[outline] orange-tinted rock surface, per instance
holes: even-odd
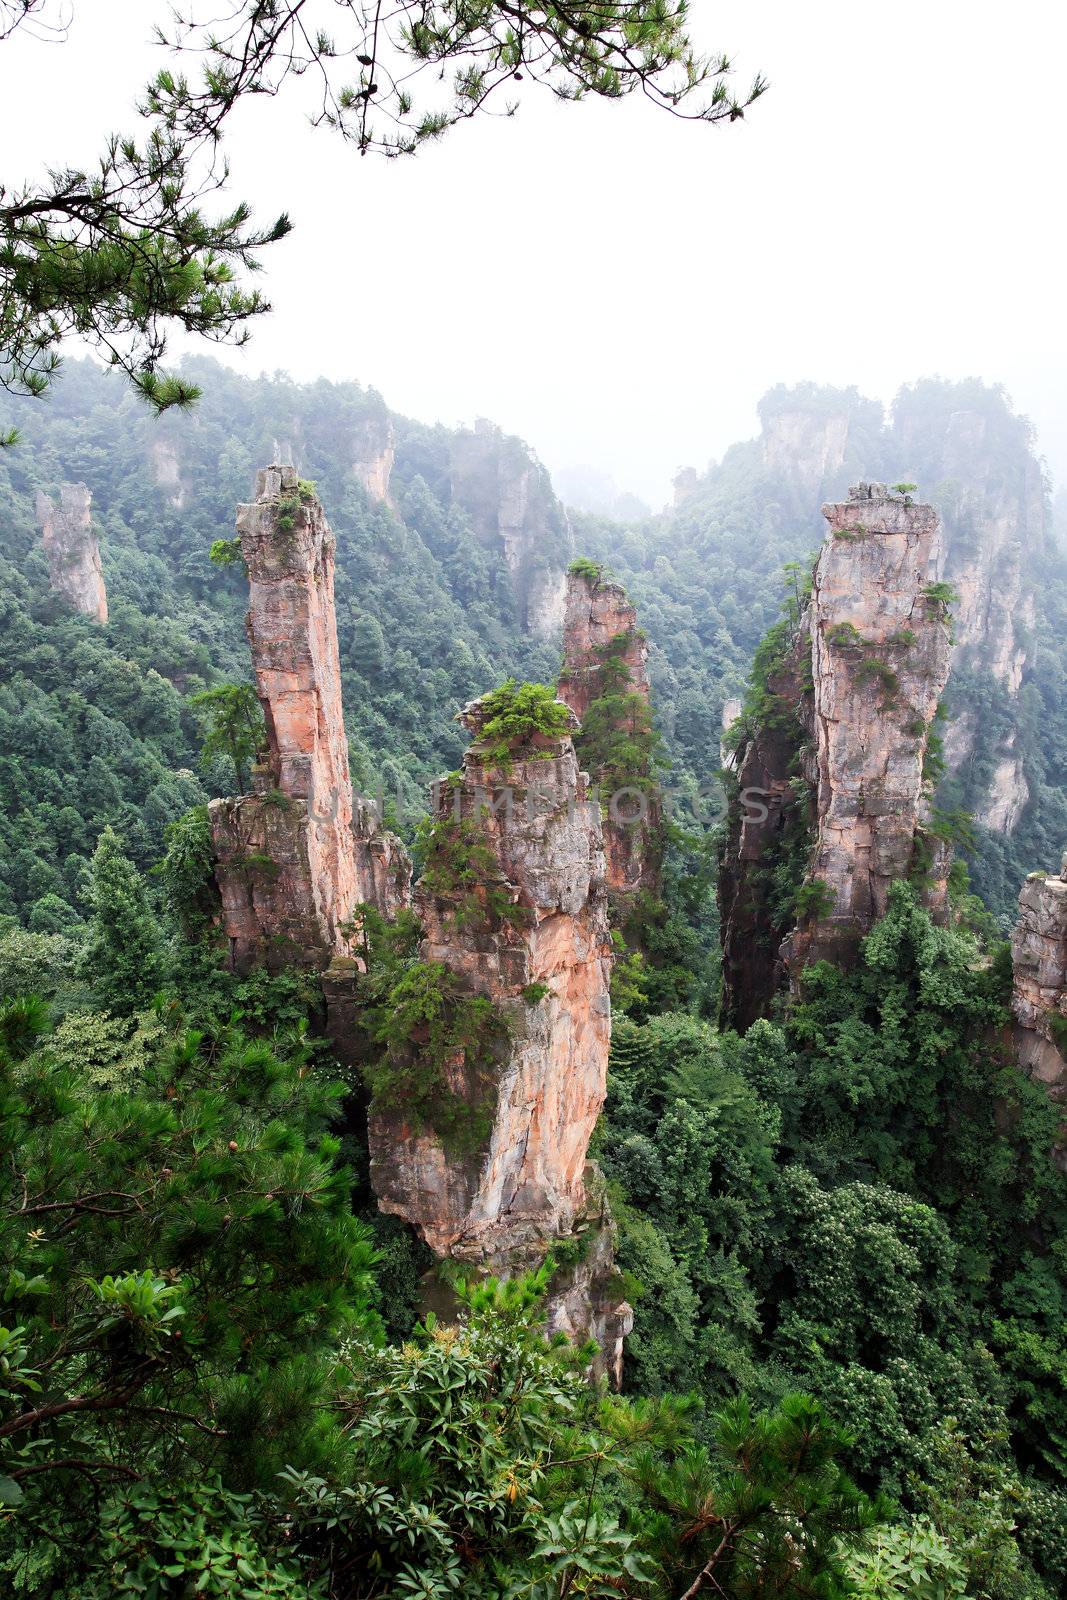
[[[108,605],[97,538],[91,523],[91,493],[84,484],[63,484],[58,506],[49,494],[38,492],[36,502],[37,519],[42,532],[42,543],[48,563],[52,588],[75,610],[101,624],[108,621]]]
[[[390,916],[406,898],[409,867],[399,843],[380,830],[369,806],[354,806],[342,710],[333,589],[334,540],[321,505],[291,467],[269,467],[257,475],[256,501],[238,508],[237,529],[249,579],[248,631],[256,685],[266,724],[266,760],[255,770],[255,794],[211,802],[210,813],[224,925],[235,969],[244,970],[255,964],[327,966],[332,956],[350,954],[353,918],[359,902],[373,902]]]
[[[475,904],[467,887],[423,882],[415,890],[415,908],[425,932],[418,952],[422,962],[443,964],[469,994],[488,998],[503,1028],[489,1066],[459,1049],[447,1065],[448,1090],[484,1122],[484,1136],[463,1150],[398,1109],[372,1102],[369,1123],[372,1180],[381,1208],[411,1221],[435,1252],[507,1274],[537,1262],[556,1239],[609,1225],[591,1216],[586,1181],[588,1145],[604,1100],[610,1033],[609,986],[611,959],[599,810],[578,767],[571,736],[540,737],[505,766],[494,765],[480,736],[484,711],[476,700],[462,714],[474,737],[458,780],[442,786],[436,798],[437,827],[460,830],[480,861]],[[593,1276],[571,1272],[549,1307],[556,1324],[598,1337],[606,1367],[612,1365],[630,1321],[612,1268],[610,1240],[598,1242]]]
[[[459,819],[492,854],[491,883],[517,911],[482,922],[457,914],[461,893],[436,894],[418,885],[414,905],[424,929],[420,958],[446,964],[472,993],[488,996],[509,1024],[511,1038],[493,1087],[492,1130],[477,1160],[454,1162],[433,1130],[414,1132],[392,1115],[371,1116],[372,1175],[382,1206],[413,1221],[437,1253],[492,1259],[498,1251],[568,1233],[584,1201],[583,1176],[589,1139],[603,1103],[610,1032],[610,957],[600,820],[569,736],[543,743],[526,758],[501,768],[488,766],[478,738],[480,702],[471,704],[463,719],[475,734],[458,785],[440,788],[436,815],[447,827]],[[532,1004],[523,995],[533,984],[548,990]],[[465,1092],[464,1062],[455,1062],[456,1084]]]

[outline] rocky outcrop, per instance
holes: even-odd
[[[356,428],[353,436],[351,470],[368,494],[373,498],[391,506],[390,479],[395,457],[395,431],[388,413],[384,413],[367,416]]]
[[[102,625],[108,621],[108,605],[97,538],[91,523],[91,493],[84,484],[63,484],[58,506],[49,494],[39,491],[36,500],[36,512],[49,569],[51,586],[73,609]]]
[[[992,831],[1009,835],[1013,833],[1030,798],[1030,789],[1021,757],[1015,753],[1016,736],[1013,732],[1005,742],[1005,746],[996,764],[986,796],[976,814],[976,820]]]
[[[849,432],[849,416],[847,410],[835,411],[817,410],[798,404],[794,407],[768,407],[761,417],[763,425],[761,439],[764,466],[769,471],[794,480],[803,493],[811,496],[839,470],[844,462]]]
[[[934,508],[888,493],[878,484],[856,486],[847,502],[822,507],[831,531],[815,568],[807,619],[812,651],[814,757],[816,780],[816,841],[807,881],[825,888],[828,906],[794,936],[785,960],[793,970],[822,957],[835,959],[858,942],[885,911],[890,883],[910,874],[924,809],[923,770],[928,736],[948,678],[950,643],[946,604],[928,595],[941,555],[940,523]]]
[[[723,738],[719,741],[720,766],[726,771],[735,771],[737,764],[737,753],[728,741],[726,737],[741,717],[743,709],[743,703],[740,697],[730,697],[724,702],[721,715],[721,727]]]
[[[1023,421],[1012,416],[1003,401],[988,395],[983,409],[924,406],[913,415],[905,402],[896,423],[897,447],[906,459],[920,464],[925,482],[934,485],[945,531],[938,575],[954,588],[952,673],[959,689],[949,694],[954,717],[945,754],[950,773],[961,773],[979,750],[983,771],[994,770],[990,785],[965,796],[977,822],[993,831],[1011,834],[1030,799],[1029,788],[1017,748],[1018,698],[1032,645],[1035,610],[1034,558],[1047,547],[1050,535],[1046,484]],[[1002,709],[993,734],[990,720],[969,709],[968,685],[981,678],[998,690]],[[988,703],[991,687],[980,693],[977,704]]]
[[[601,787],[607,886],[612,895],[625,898],[658,887],[662,853],[660,845],[661,803],[651,770],[652,735],[646,640],[637,625],[636,611],[621,586],[606,579],[593,563],[577,563],[568,574],[564,622],[564,661],[558,689],[559,697],[570,706],[584,726],[575,743],[579,757]],[[647,751],[625,767],[612,762],[612,745],[625,741],[630,751],[643,745]]]
[[[468,513],[478,541],[501,552],[509,574],[521,625],[531,635],[547,639],[557,634],[563,622],[566,569],[572,539],[568,520],[553,491],[549,475],[523,443],[480,418],[473,430],[454,434],[451,444],[450,475],[452,499]]]
[[[1025,882],[1019,898],[1019,919],[1012,938],[1014,1039],[1021,1068],[1046,1086],[1052,1100],[1062,1108],[1063,1127],[1057,1155],[1061,1165],[1067,1167],[1067,854],[1060,877],[1035,872]]]
[[[187,492],[182,476],[181,463],[177,442],[173,438],[156,436],[149,445],[149,464],[152,478],[157,487],[163,491],[168,503],[172,508],[180,510],[186,502]]]
[[[789,885],[799,886],[810,862],[814,832],[814,777],[810,758],[812,725],[811,646],[806,617],[793,636],[776,642],[760,690],[757,714],[740,706],[728,727],[730,737],[721,747],[728,799],[726,830],[720,850],[718,888],[722,954],[721,1024],[742,1032],[766,1013],[787,979],[781,948],[796,921]]]
[[[700,485],[699,475],[693,466],[686,466],[679,469],[672,480],[673,500],[673,505],[676,509],[694,496],[698,492]]]
[[[257,474],[256,501],[238,508],[237,529],[249,579],[250,603],[246,621],[256,685],[267,729],[265,760],[255,769],[253,794],[212,802],[209,808],[224,922],[233,967],[327,966],[334,955],[350,955],[357,905],[371,901],[389,916],[405,901],[410,868],[398,842],[379,828],[371,807],[354,806],[342,709],[333,590],[334,540],[320,502],[291,467],[272,466]]]
[[[885,910],[890,883],[913,874],[925,882],[927,903],[938,918],[947,915],[948,851],[925,833],[924,763],[930,730],[948,675],[950,640],[942,591],[931,587],[941,554],[937,513],[877,484],[859,484],[845,502],[822,507],[831,529],[813,572],[811,596],[794,632],[763,665],[765,678],[740,747],[720,884],[724,953],[724,1012],[734,1026],[745,1026],[764,1011],[786,974],[794,981],[805,965],[820,958],[850,963],[863,937]]]
[[[505,1275],[535,1263],[556,1240],[574,1245],[591,1227],[586,1157],[590,1138],[604,1100],[610,1032],[609,984],[611,960],[599,811],[577,762],[571,735],[538,735],[504,764],[481,737],[485,707],[476,700],[462,714],[473,739],[460,774],[438,790],[426,871],[414,895],[424,934],[418,953],[428,982],[446,981],[483,1006],[477,1028],[452,1043],[439,1067],[448,1115],[414,1117],[410,1109],[425,1038],[417,1035],[396,1062],[413,1087],[392,1096],[376,1091],[369,1117],[371,1177],[381,1207],[410,1221],[435,1252]],[[611,1279],[609,1249],[594,1275],[598,1287],[571,1274],[552,1302],[559,1325],[597,1331],[604,1348],[615,1349],[629,1315]]]

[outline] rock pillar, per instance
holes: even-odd
[[[334,955],[349,956],[357,905],[369,901],[391,916],[406,899],[409,868],[399,843],[379,829],[371,808],[353,801],[342,707],[333,591],[334,539],[319,500],[291,467],[272,466],[257,474],[256,500],[238,508],[237,529],[249,580],[249,609],[246,620],[256,687],[267,728],[265,758],[254,771],[253,794],[210,803],[210,812],[225,930],[237,971],[262,963],[273,970],[292,965],[326,967]]]
[[[636,610],[621,586],[604,578],[594,564],[576,564],[568,574],[564,626],[564,664],[557,691],[582,722],[582,731],[575,739],[579,757],[601,788],[607,887],[613,898],[625,900],[641,891],[658,890],[662,853],[659,840],[661,809],[658,787],[652,777],[652,734],[647,643],[637,624]],[[625,749],[625,759],[615,755]]]
[[[1012,937],[1014,1038],[1020,1064],[1026,1072],[1047,1086],[1050,1097],[1062,1109],[1063,1129],[1058,1149],[1059,1164],[1067,1166],[1067,880],[1067,854],[1061,877],[1034,872],[1023,886],[1019,901],[1019,918]]]
[[[444,1060],[427,1064],[425,1027],[394,1055],[395,1081],[379,1084],[370,1111],[371,1176],[381,1207],[412,1222],[435,1252],[505,1275],[534,1264],[563,1239],[570,1265],[550,1304],[553,1325],[598,1338],[606,1368],[630,1324],[611,1264],[610,1220],[589,1189],[588,1145],[604,1100],[610,1033],[610,944],[599,811],[576,759],[571,733],[533,736],[525,749],[511,751],[505,761],[482,737],[483,703],[468,705],[462,718],[474,737],[460,773],[439,787],[423,879],[415,891],[415,908],[423,927],[418,980],[445,986],[461,1005],[481,1002],[474,1026],[452,1039]],[[411,1110],[430,1071],[440,1074],[436,1109]]]
[[[36,512],[49,569],[52,588],[75,610],[101,624],[108,621],[108,605],[97,538],[91,523],[91,491],[83,484],[65,484],[61,486],[59,506],[47,493],[37,492]]]

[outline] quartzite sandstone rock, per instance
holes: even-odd
[[[637,625],[636,611],[620,585],[580,570],[568,574],[564,622],[563,667],[557,693],[583,721],[592,703],[603,693],[636,695],[647,713],[651,696],[647,670],[648,647]],[[633,775],[635,782],[621,782],[616,793],[602,797],[606,807],[603,822],[607,885],[612,895],[625,897],[658,888],[661,860],[658,838],[662,807],[648,771]],[[617,662],[626,678],[614,687],[604,684],[605,660],[609,653],[613,668]]]
[[[938,568],[941,552],[940,524],[934,508],[887,493],[881,485],[857,485],[847,502],[822,507],[831,529],[815,568],[807,619],[811,645],[817,836],[808,879],[826,886],[832,901],[828,912],[794,935],[786,962],[795,972],[807,962],[852,949],[885,912],[890,884],[909,875],[924,811],[923,769],[929,733],[948,678],[951,643],[944,605],[925,596]]]
[[[527,633],[546,639],[558,633],[563,620],[566,569],[572,539],[568,519],[554,492],[547,471],[517,438],[507,436],[482,418],[472,430],[455,434],[451,448],[451,497],[468,515],[479,542],[502,553],[510,578],[520,622]]]
[[[1035,873],[1024,884],[1019,899],[1019,918],[1012,937],[1014,1038],[1021,1067],[1046,1086],[1053,1101],[1063,1108],[1063,1133],[1058,1151],[1061,1165],[1067,1166],[1067,1061],[1063,1053],[1067,1046],[1067,882],[1061,877]]]
[[[814,570],[812,593],[793,638],[765,686],[775,713],[748,731],[736,757],[737,792],[731,806],[719,877],[724,951],[724,1015],[735,1026],[744,1027],[766,1010],[782,979],[821,957],[847,964],[886,906],[889,886],[917,866],[917,848],[926,855],[927,905],[940,921],[947,916],[948,849],[922,832],[926,806],[923,772],[929,734],[948,673],[950,643],[944,603],[926,593],[940,560],[940,531],[936,512],[873,484],[859,484],[844,503],[823,506],[831,530]],[[808,893],[822,899],[785,939],[780,900],[772,906],[767,880],[788,846],[806,858]]]
[[[474,736],[458,781],[441,786],[435,802],[438,826],[471,830],[493,864],[479,876],[517,910],[506,916],[458,915],[466,891],[433,892],[421,883],[414,904],[424,930],[419,958],[448,967],[469,993],[488,997],[508,1028],[488,1077],[459,1051],[448,1067],[449,1089],[470,1104],[472,1117],[488,1102],[488,1132],[477,1151],[458,1154],[432,1128],[412,1124],[401,1110],[370,1107],[371,1177],[381,1208],[413,1223],[434,1251],[506,1275],[537,1262],[554,1241],[590,1231],[597,1239],[586,1269],[569,1271],[550,1303],[550,1319],[601,1343],[605,1368],[613,1366],[631,1315],[618,1290],[607,1221],[591,1217],[586,1181],[588,1143],[604,1100],[610,1033],[609,985],[611,962],[599,810],[578,767],[571,736],[536,738],[530,748],[503,767],[494,766],[479,736],[484,712],[477,700],[465,709],[462,719]]]
[[[410,869],[399,842],[380,830],[371,807],[353,800],[342,708],[333,590],[334,540],[322,508],[291,467],[272,466],[257,474],[256,501],[238,508],[237,529],[249,579],[250,603],[246,621],[257,690],[266,722],[267,760],[255,770],[254,794],[211,802],[210,813],[224,923],[234,967],[304,965],[325,967],[334,955],[350,955],[355,907],[369,901],[391,916],[405,900]]]
[[[84,484],[63,484],[60,489],[59,505],[46,493],[38,492],[36,502],[37,519],[42,532],[42,542],[48,563],[52,588],[75,610],[101,624],[108,621],[108,605],[97,539],[91,523],[91,492]]]

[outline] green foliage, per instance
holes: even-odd
[[[190,941],[204,935],[218,908],[218,893],[214,877],[214,852],[207,806],[197,806],[166,827],[164,836],[165,854],[154,870],[164,891],[167,906],[183,936]]]
[[[595,650],[597,667],[593,693],[574,742],[581,765],[593,775],[605,800],[620,789],[631,788],[654,794],[656,787],[653,772],[662,742],[653,725],[651,706],[646,696],[633,690],[631,674],[625,658],[633,643],[632,633],[622,632]]]
[[[947,611],[949,607],[957,602],[959,597],[957,592],[951,583],[944,581],[934,581],[925,584],[922,592],[924,598],[932,605]]]
[[[163,979],[163,963],[158,925],[149,906],[145,886],[112,829],[105,828],[92,859],[90,892],[91,916],[88,939],[81,954],[81,969],[100,1004],[118,1014],[127,1014],[151,1000]]]
[[[388,989],[383,1005],[375,1011],[374,1039],[387,1048],[379,1058],[363,1068],[375,1110],[401,1113],[411,1125],[431,1127],[452,1154],[471,1154],[482,1148],[490,1131],[495,1086],[493,1068],[508,1031],[505,1021],[488,997],[466,993],[456,975],[442,963],[410,961]],[[463,1064],[466,1093],[459,1093],[449,1082],[449,1072],[458,1060]]]
[[[968,1592],[964,1566],[943,1536],[924,1518],[915,1518],[906,1523],[880,1527],[874,1531],[862,1549],[851,1554],[847,1564],[847,1572],[859,1600],[951,1600]]]
[[[551,758],[552,751],[544,749],[537,741],[555,742],[569,733],[571,714],[568,707],[556,699],[554,690],[545,685],[536,683],[517,683],[510,678],[497,689],[484,696],[480,703],[484,716],[478,742],[484,747],[486,763],[496,766],[506,765],[517,759]]]
[[[587,557],[581,556],[571,562],[568,568],[569,573],[587,580],[594,588],[598,586],[604,575],[604,564]]]
[[[814,879],[802,883],[797,889],[793,897],[793,915],[799,923],[806,920],[816,921],[829,915],[835,904],[833,892],[822,879]]]
[[[201,765],[208,769],[217,755],[224,755],[232,764],[239,792],[243,794],[248,786],[250,763],[254,760],[266,740],[262,709],[255,691],[249,684],[226,684],[200,693],[190,698],[190,704],[204,714],[205,730],[201,754]]]
[[[416,830],[416,847],[423,859],[422,884],[427,891],[448,904],[448,912],[457,929],[496,927],[503,923],[519,925],[527,920],[528,912],[516,899],[514,889],[502,875],[495,853],[485,834],[482,817],[455,816],[450,805],[448,812],[422,820]]]
[[[83,1071],[72,1039],[46,1035],[47,1018],[9,1000],[0,1012],[0,1252],[6,1278],[6,1328],[0,1340],[0,1475],[15,1511],[0,1528],[0,1570],[15,1575],[33,1553],[53,1593],[171,1595],[178,1570],[196,1574],[200,1592],[228,1593],[237,1571],[257,1596],[306,1594],[259,1545],[276,1541],[276,1517],[264,1521],[246,1494],[272,1490],[282,1467],[318,1468],[337,1451],[336,1432],[316,1410],[332,1340],[378,1328],[370,1303],[371,1249],[366,1231],[350,1214],[350,1175],[337,1162],[338,1142],[327,1130],[341,1089],[309,1069],[302,1048],[272,1049],[229,1027],[212,1037],[174,1027],[152,1034],[128,1070],[105,1078]]]
[[[209,553],[209,559],[215,565],[224,568],[243,560],[240,539],[217,539],[212,541]]]

